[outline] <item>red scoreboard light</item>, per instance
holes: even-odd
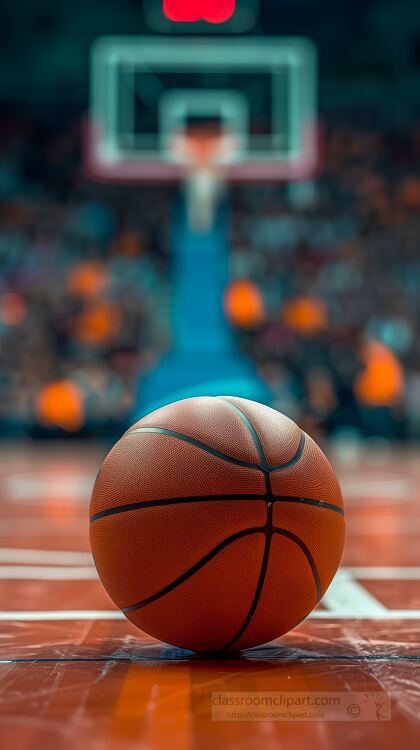
[[[236,0],[164,0],[163,9],[166,17],[175,22],[188,23],[203,21],[216,24],[224,23],[233,16],[236,6]]]

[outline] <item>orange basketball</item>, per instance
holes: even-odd
[[[334,576],[341,558],[344,539],[344,518],[342,496],[335,473],[319,447],[294,422],[271,408],[243,399],[231,397],[201,397],[178,402],[151,413],[129,429],[107,456],[94,486],[91,504],[90,538],[98,573],[109,595],[131,621],[148,634],[178,647],[205,652],[214,652],[250,648],[277,638],[300,623],[320,600]]]

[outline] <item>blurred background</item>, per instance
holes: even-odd
[[[241,352],[251,360],[268,389],[270,402],[316,437],[413,441],[420,439],[420,30],[420,6],[410,0],[354,0],[350,3],[321,0],[263,0],[258,22],[246,32],[251,35],[304,35],[312,40],[319,54],[319,88],[323,160],[315,181],[315,198],[310,202],[291,200],[286,184],[229,185],[229,276],[224,293],[224,312]],[[26,0],[24,5],[2,0],[0,8],[0,430],[1,438],[115,437],[133,420],[143,378],[171,348],[173,279],[170,258],[170,213],[179,187],[175,184],[105,184],[87,175],[82,154],[84,128],[89,99],[89,49],[98,35],[155,33],[139,0],[87,0],[81,5],[54,3],[50,0]]]

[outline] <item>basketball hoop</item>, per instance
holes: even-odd
[[[236,143],[234,135],[223,131],[218,127],[207,123],[199,127],[191,127],[182,132],[174,134],[170,144],[170,149],[173,161],[185,168],[184,184],[188,210],[189,224],[194,231],[202,233],[208,232],[212,227],[217,207],[224,193],[226,176],[225,166],[231,163],[234,158]]]

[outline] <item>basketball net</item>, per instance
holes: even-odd
[[[233,135],[222,133],[218,130],[209,127],[189,130],[173,136],[171,145],[172,155],[175,162],[183,166],[185,170],[184,186],[187,204],[189,225],[194,232],[201,233],[206,233],[210,231],[213,225],[216,211],[225,192],[225,165],[229,163],[235,150],[235,139]]]

